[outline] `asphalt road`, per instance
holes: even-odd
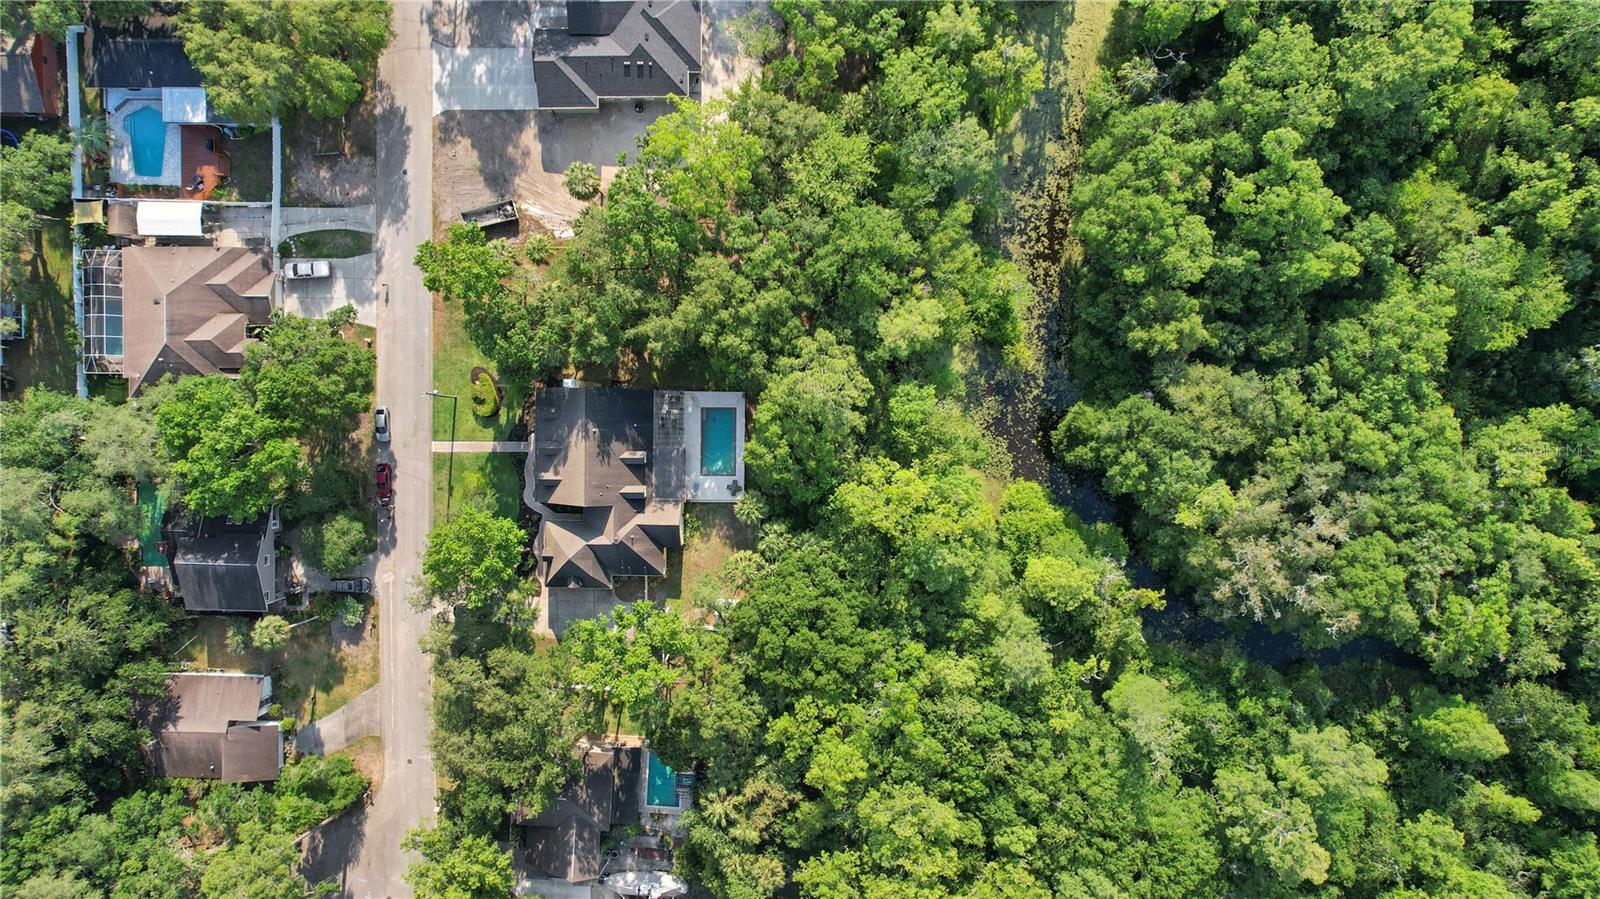
[[[395,38],[380,60],[378,85],[376,278],[380,299],[386,283],[389,297],[378,304],[378,402],[390,408],[393,436],[388,449],[396,469],[396,499],[375,575],[382,623],[379,693],[379,713],[384,753],[384,780],[362,822],[341,884],[346,897],[403,897],[412,895],[402,876],[409,862],[398,846],[407,830],[435,816],[435,778],[429,748],[430,664],[418,646],[429,620],[407,602],[417,579],[431,513],[431,413],[424,392],[431,387],[431,301],[412,262],[417,246],[431,235],[432,50],[424,3],[394,3]]]

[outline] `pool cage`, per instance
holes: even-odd
[[[124,350],[122,270],[122,252],[120,248],[94,248],[85,254],[83,268],[84,326],[83,334],[85,367],[90,373],[122,373]]]

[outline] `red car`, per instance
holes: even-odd
[[[393,504],[393,466],[386,462],[378,462],[376,468],[376,493],[379,504],[386,507]]]

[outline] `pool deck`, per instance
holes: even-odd
[[[744,481],[744,445],[745,419],[744,398],[742,393],[725,391],[684,391],[684,458],[688,487],[687,500],[693,502],[734,503],[742,492]],[[734,472],[729,475],[710,475],[702,472],[703,409],[726,408],[734,412],[733,434],[734,442]]]

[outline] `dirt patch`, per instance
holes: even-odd
[[[461,212],[509,197],[517,202],[525,234],[533,222],[559,237],[569,236],[573,221],[588,204],[568,194],[561,179],[569,164],[585,160],[600,168],[603,191],[618,171],[618,153],[632,154],[649,125],[671,108],[665,101],[643,102],[643,112],[635,112],[632,103],[607,103],[598,112],[560,114],[532,111],[449,111],[434,118],[434,207],[437,231],[458,220]]]
[[[284,204],[291,206],[345,206],[366,205],[374,202],[376,179],[376,106],[371,91],[339,119],[320,120],[301,115],[284,126]]]
[[[366,736],[331,754],[351,758],[356,768],[371,781],[371,790],[375,794],[383,781],[383,746],[381,736]]]

